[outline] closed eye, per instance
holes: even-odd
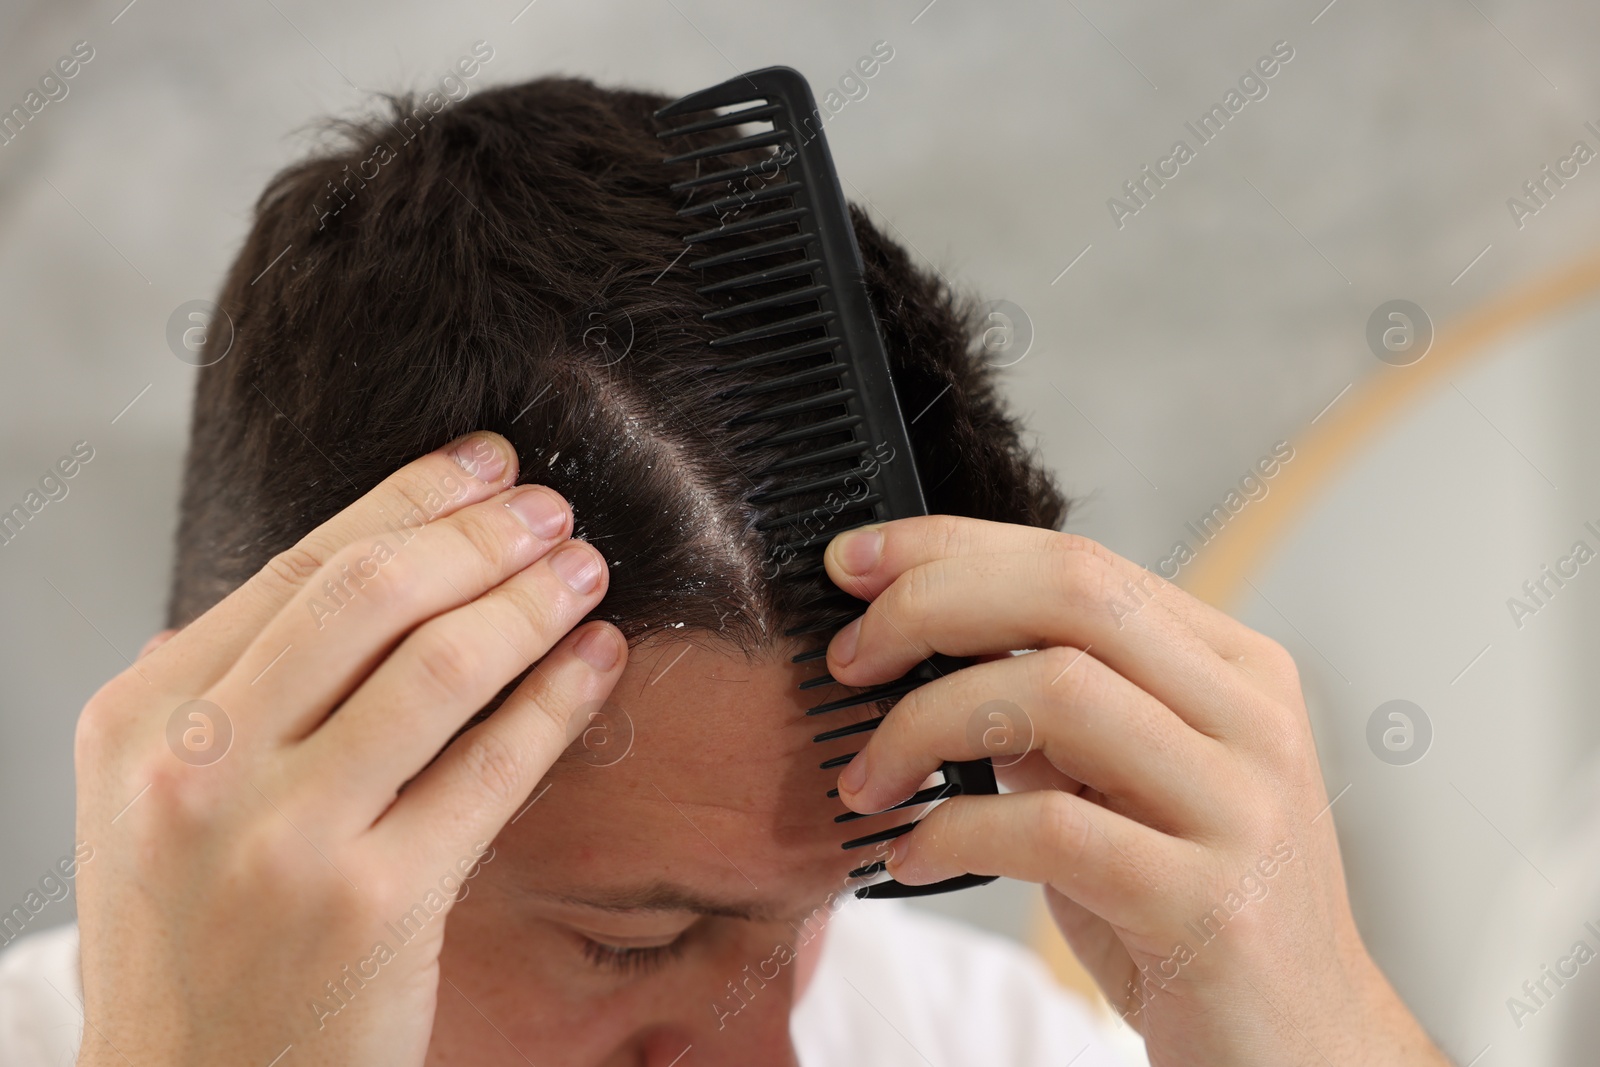
[[[600,968],[628,974],[647,973],[680,956],[684,949],[684,938],[681,936],[664,945],[643,947],[621,947],[605,944],[586,937],[582,937],[584,957]]]

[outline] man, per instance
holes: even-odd
[[[825,663],[791,661],[808,643],[782,635],[815,616],[823,581],[772,581],[772,546],[745,501],[751,478],[738,462],[754,431],[729,425],[750,404],[695,274],[678,263],[684,229],[649,117],[662,98],[546,79],[350,127],[345,143],[274,178],[220,298],[235,335],[198,384],[168,631],[85,707],[78,730],[82,1043],[78,1063],[757,1064],[921,1062],[1111,1065],[1087,1017],[1018,955],[878,903],[848,904],[837,804],[874,814],[908,797],[943,760],[974,758],[973,716],[995,699],[1025,710],[1035,729],[1006,741],[1008,795],[950,799],[882,854],[897,879],[916,884],[971,871],[1038,881],[1065,936],[1160,1064],[1443,1063],[1367,956],[1353,923],[1294,665],[1280,647],[1089,541],[1057,532],[1067,507],[998,400],[961,306],[860,215],[854,221],[882,328],[934,516],[851,532],[828,546],[827,576],[872,606],[830,642]],[[849,745],[816,746],[800,682],[828,671],[841,687],[890,681],[933,650],[980,660],[903,698],[841,774],[817,766]],[[11,969],[46,973],[72,945],[61,936]],[[869,815],[851,833],[891,826],[895,815]]]

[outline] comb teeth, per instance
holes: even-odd
[[[699,244],[718,239],[741,235],[752,231],[801,220],[810,212],[808,208],[801,206],[772,211],[756,215],[738,222],[722,224],[716,227],[690,234],[685,240],[689,244]]]
[[[712,348],[721,348],[779,336],[810,328],[829,325],[837,317],[832,310],[823,310],[799,315],[791,318],[768,323],[729,335],[717,338],[710,342]]]
[[[861,475],[863,468],[855,468],[841,474],[830,475],[805,482],[795,483],[754,494],[746,498],[753,504],[759,505],[773,503],[795,496],[806,495],[821,491],[842,487]]]
[[[807,425],[792,431],[785,431],[771,434],[761,440],[762,445],[770,446],[792,443],[853,428],[862,422],[861,416],[852,414],[838,417],[820,422]]]
[[[787,134],[775,130],[740,138],[730,142],[698,148],[663,160],[668,165],[694,161],[720,155],[727,155],[782,143],[787,138]]]
[[[827,287],[823,285],[815,285],[786,291],[766,297],[758,298],[707,313],[702,317],[707,321],[716,321],[740,315],[744,315],[814,299],[828,293]]]
[[[855,890],[855,896],[860,899],[887,899],[902,898],[949,892],[980,886],[995,881],[996,875],[964,874],[926,885],[905,885],[892,880],[874,883]]]
[[[745,74],[679,99],[655,114],[674,125],[659,134],[664,143],[680,142],[664,164],[681,169],[669,189],[685,198],[677,213],[688,225],[716,223],[686,235],[685,266],[701,276],[697,294],[719,304],[702,316],[709,323],[754,320],[709,342],[713,350],[729,354],[709,370],[740,378],[717,395],[723,401],[762,397],[762,406],[730,419],[735,454],[754,486],[745,498],[754,512],[753,525],[782,556],[775,581],[828,585],[821,551],[834,536],[856,526],[928,513],[886,352],[873,314],[853,225],[821,127],[821,113],[805,79],[790,68],[774,67]],[[864,612],[863,602],[841,591],[807,600],[807,620],[783,632],[788,639],[815,635],[822,644],[791,657],[796,664],[824,661],[830,636]],[[806,709],[809,717],[895,699],[967,662],[939,656],[886,684],[856,690]],[[931,804],[959,794],[996,792],[991,766],[985,761],[943,764],[944,784],[920,791],[891,811]],[[857,889],[857,896],[923,895],[992,880],[968,875],[927,886],[880,882]],[[884,721],[876,715],[814,735],[823,744],[868,734]],[[845,850],[890,840],[915,828],[915,819],[844,842]],[[825,669],[800,685],[808,691],[841,684]],[[874,861],[849,872],[851,878],[880,875],[885,865]],[[858,753],[852,752],[822,760],[824,771],[844,766]],[[834,820],[844,824],[863,817],[851,811]]]
[[[841,845],[841,849],[850,850],[885,841],[891,840],[906,833],[915,828],[917,822],[913,821],[868,834],[845,842]]]
[[[892,806],[884,811],[892,811],[924,805],[949,796],[955,795],[959,792],[949,782],[919,790],[906,800]],[[877,813],[863,813],[848,811],[835,817],[834,822],[840,824],[865,818]]]
[[[818,734],[813,737],[813,743],[822,743],[875,730],[881,725],[882,717],[875,717]]]
[[[726,399],[759,395],[791,388],[797,385],[826,380],[838,380],[848,373],[848,364],[832,362],[794,372],[759,383],[734,387],[717,394],[719,398]]]
[[[800,552],[824,547],[842,531],[828,530],[799,542],[791,543],[785,546],[794,552]]]
[[[775,462],[754,472],[752,477],[761,477],[797,467],[822,462],[827,460],[847,458],[858,455],[869,447],[865,442],[854,441],[849,443],[807,453],[784,460]]]
[[[802,274],[809,276],[812,272],[822,265],[820,260],[808,259],[797,263],[786,264],[781,266],[759,271],[699,287],[696,291],[701,295],[709,295],[735,288],[753,286]]]
[[[739,417],[730,421],[730,426],[736,426],[788,417],[788,416],[827,407],[843,404],[856,395],[854,389],[840,389],[829,393],[815,395],[806,399],[785,404],[773,405]],[[766,503],[782,497],[769,496],[761,501],[752,500],[751,503]]]
[[[718,268],[729,264],[780,253],[802,247],[815,241],[811,234],[801,233],[769,240],[760,244],[743,246],[718,255],[693,261],[690,265],[702,271]]]
[[[802,511],[784,514],[761,520],[756,525],[756,529],[762,532],[767,533],[787,527],[805,523],[812,518],[808,513]],[[859,603],[857,607],[859,611]]]
[[[741,165],[679,181],[669,186],[670,191],[677,192],[687,191],[722,182],[731,183],[736,179],[746,179],[752,176],[770,172],[775,167],[787,166],[794,157],[792,146],[783,145],[775,155],[761,161]]]
[[[708,201],[679,210],[677,214],[681,217],[689,218],[712,214],[722,217],[731,210],[737,211],[754,204],[788,197],[803,187],[798,183],[790,182]]]
[[[770,118],[780,111],[779,105],[769,104],[718,115],[710,119],[692,123],[661,132],[658,136],[663,139],[696,134],[725,127],[739,125]]]
[[[806,716],[816,716],[864,704],[899,698],[922,684],[922,679],[911,680],[902,679],[889,684],[860,691],[847,698],[843,698],[814,706],[806,711]]]

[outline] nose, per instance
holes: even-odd
[[[692,1030],[676,1026],[662,1028],[644,1038],[641,1063],[648,1067],[799,1067],[789,1031],[789,1002],[773,997],[767,1006],[753,1006],[729,1021],[726,1027],[719,1030],[714,1020],[710,1026]]]
[[[794,998],[796,961],[791,945],[766,943],[770,946],[721,956],[685,986],[671,1022],[654,1027],[642,1043],[646,1067],[799,1067],[790,1035],[789,1021]]]

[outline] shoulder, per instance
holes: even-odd
[[[845,1064],[1006,1063],[1020,1067],[1071,1062],[1077,1067],[1123,1067],[1125,1061],[1114,1051],[1108,1028],[1080,998],[1061,987],[1037,957],[1012,941],[898,902],[850,900],[832,916],[814,979],[797,1004],[790,1023],[802,1065]]]
[[[19,937],[0,953],[0,1062],[10,1067],[56,1067],[74,1062],[81,1035],[81,990],[78,973],[78,931],[74,923]]]

